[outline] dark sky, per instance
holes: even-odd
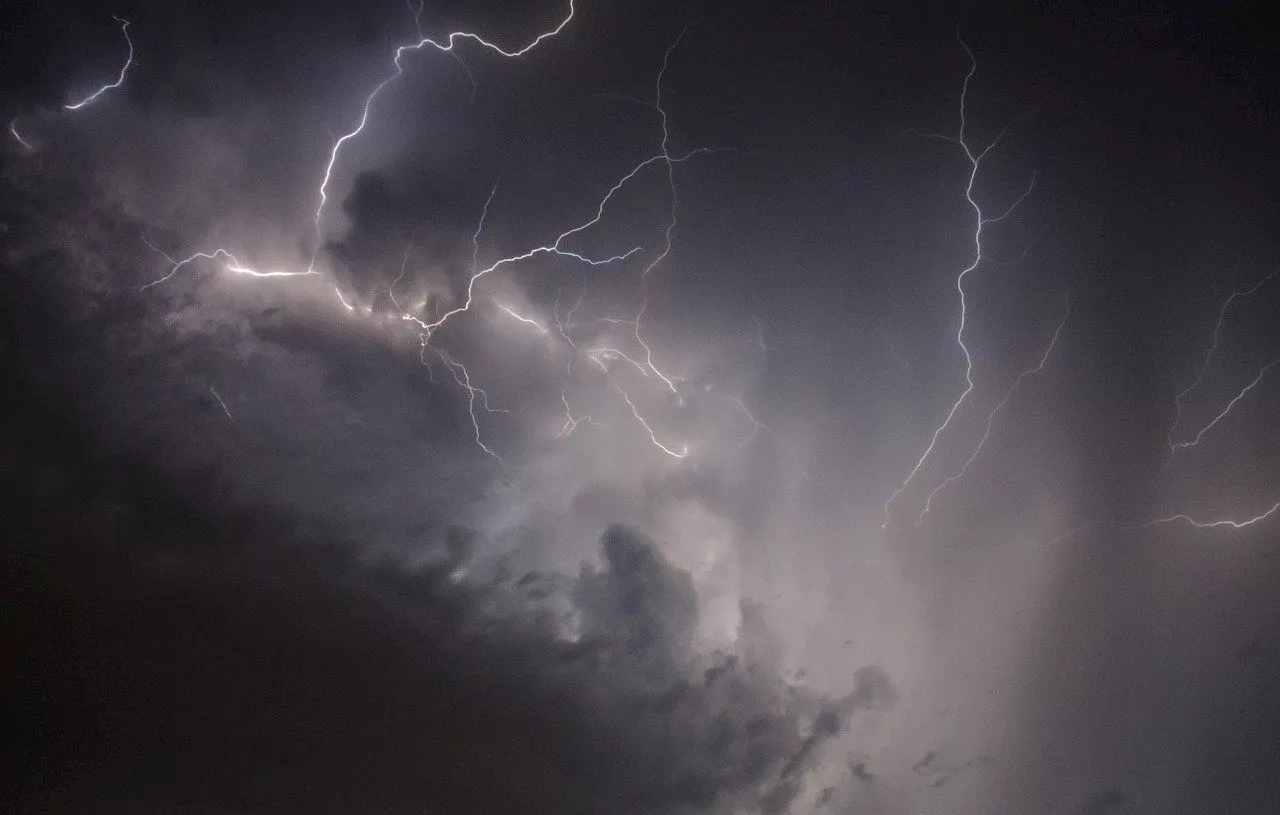
[[[296,3],[7,3],[3,4],[0,253],[3,482],[3,802],[13,812],[298,813],[1273,813],[1280,796],[1280,441],[1273,418],[1280,403],[1280,157],[1277,54],[1259,3],[1005,4],[594,2],[561,3]],[[82,107],[68,108],[117,78],[133,45],[125,80]]]

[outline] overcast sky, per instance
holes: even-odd
[[[3,310],[4,629],[5,804],[17,812],[294,813],[1272,813],[1280,794],[1279,698],[1280,282],[1277,60],[1260,12],[1192,2],[1067,9],[1048,4],[590,2],[373,3],[9,3],[4,4],[0,226]]]

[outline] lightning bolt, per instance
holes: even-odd
[[[561,397],[566,419],[559,435],[570,435],[580,424],[601,425],[591,416],[574,416],[567,391],[575,374],[574,359],[580,354],[600,369],[653,446],[668,456],[679,459],[689,455],[689,444],[664,442],[650,420],[611,369],[611,362],[623,362],[670,393],[677,394],[679,378],[660,369],[643,327],[650,303],[645,286],[648,276],[671,254],[679,204],[675,175],[677,165],[700,156],[721,152],[745,153],[731,148],[697,147],[678,154],[672,152],[669,119],[663,103],[663,87],[672,53],[686,34],[683,30],[664,52],[655,83],[655,101],[650,105],[658,114],[661,134],[657,152],[638,161],[606,190],[587,217],[541,245],[480,265],[480,239],[498,193],[498,182],[491,188],[472,236],[471,268],[462,302],[430,316],[426,311],[428,298],[412,310],[404,308],[395,292],[406,273],[410,254],[406,252],[398,275],[386,290],[400,320],[416,325],[420,347],[419,358],[433,381],[432,357],[440,362],[465,394],[475,442],[483,451],[502,464],[502,458],[484,438],[479,408],[488,413],[506,412],[491,408],[488,391],[478,385],[464,363],[434,343],[448,325],[474,310],[481,299],[480,289],[487,277],[538,258],[557,257],[594,267],[626,262],[646,248],[636,244],[599,258],[574,248],[577,241],[604,220],[606,211],[618,192],[646,172],[659,171],[665,176],[669,203],[660,245],[640,270],[641,291],[637,311],[632,319],[600,318],[590,322],[629,327],[637,349],[632,353],[615,347],[581,348],[574,338],[573,313],[582,305],[582,296],[562,321],[558,298],[553,312],[558,336],[553,336],[548,323],[517,311],[508,304],[492,301],[496,309],[554,342],[563,341],[570,350]],[[317,276],[328,280],[318,267],[324,222],[334,177],[345,147],[365,133],[379,99],[404,73],[404,60],[410,53],[431,49],[457,56],[456,44],[468,40],[505,58],[520,58],[567,27],[577,12],[572,1],[560,23],[516,49],[507,49],[470,32],[456,32],[434,39],[421,34],[421,6],[406,5],[414,18],[417,40],[394,49],[391,72],[364,97],[355,126],[335,139],[325,160],[316,194],[317,206],[311,219],[315,240],[306,268],[295,270],[261,270],[241,261],[233,251],[224,247],[195,252],[179,260],[142,239],[170,264],[165,274],[141,287],[143,291],[167,282],[186,267],[199,262],[220,262],[224,271],[256,278]],[[349,312],[357,308],[330,279],[336,297]]]
[[[451,32],[442,42],[421,35],[420,18],[422,9],[421,4],[416,10],[411,7],[419,37],[418,42],[397,47],[394,53],[392,73],[374,87],[366,97],[356,126],[336,140],[329,153],[318,192],[318,205],[313,219],[316,237],[311,256],[305,271],[260,273],[239,262],[229,250],[220,248],[209,252],[197,252],[184,261],[175,262],[167,275],[143,287],[148,288],[168,280],[183,266],[194,260],[224,257],[231,261],[226,270],[261,277],[319,275],[315,267],[321,247],[322,221],[328,199],[328,189],[343,146],[360,135],[368,123],[373,104],[382,91],[403,75],[402,59],[409,51],[419,51],[429,46],[443,52],[453,53],[456,43],[461,40],[470,40],[507,58],[521,57],[547,39],[556,35],[568,25],[575,13],[574,2],[570,0],[567,14],[553,29],[538,35],[523,47],[516,50],[507,50],[475,34],[467,32]],[[349,312],[354,307],[335,284],[335,294]],[[86,104],[103,92],[118,84],[108,86],[70,109]],[[121,74],[120,83],[132,60],[132,44],[130,40],[130,58]],[[488,268],[480,276],[493,270]],[[122,20],[126,29],[128,23]],[[515,262],[514,258],[505,262]]]
[[[659,115],[661,130],[659,152],[638,162],[606,191],[589,219],[562,232],[547,244],[500,259],[481,269],[475,269],[480,235],[497,187],[491,191],[479,224],[473,235],[473,268],[462,304],[444,312],[431,322],[403,314],[418,324],[425,344],[452,319],[471,311],[476,301],[476,286],[482,279],[504,267],[546,255],[553,255],[575,260],[590,266],[600,266],[625,261],[644,248],[637,246],[605,258],[592,258],[565,246],[573,239],[600,223],[610,202],[618,192],[648,168],[659,167],[666,177],[670,207],[664,228],[661,249],[644,267],[640,275],[642,282],[671,252],[677,220],[678,198],[674,177],[675,166],[698,156],[719,152],[742,152],[726,148],[699,147],[678,155],[671,154],[669,122],[662,100],[663,80],[669,67],[670,55],[685,35],[683,31],[665,51],[656,82],[654,107]],[[616,348],[591,348],[582,352],[608,376],[619,396],[657,449],[674,458],[685,458],[690,451],[687,443],[674,446],[661,442],[653,426],[610,370],[605,361],[622,360],[645,376],[657,378],[671,394],[679,393],[675,379],[656,365],[652,348],[642,335],[642,321],[648,306],[648,293],[644,292],[635,318],[628,320],[605,318],[596,321],[632,326],[633,335],[644,356],[639,360]],[[516,320],[530,325],[546,336],[550,333],[545,325],[500,304],[498,308]],[[568,404],[567,393],[562,391],[567,420],[561,434],[571,433],[579,424]],[[558,333],[574,350],[578,348],[568,334],[572,325],[559,320],[558,302],[555,309]],[[571,359],[566,374],[573,375]]]
[[[505,468],[505,461],[490,447],[482,440],[481,429],[476,414],[476,396],[481,395],[483,408],[490,413],[507,411],[490,408],[488,392],[473,385],[469,374],[465,366],[451,358],[448,354],[441,350],[431,349],[437,354],[454,377],[456,383],[466,392],[468,397],[467,406],[474,433],[474,440],[481,449],[496,460]]]
[[[560,318],[560,301],[561,293],[558,289],[553,307],[553,315],[558,333],[570,350],[565,369],[565,380],[560,393],[560,399],[564,409],[565,422],[556,436],[564,438],[575,432],[580,424],[584,423],[590,426],[604,426],[608,423],[596,421],[591,415],[575,416],[567,394],[574,370],[574,363],[579,346],[573,340],[567,330],[566,323]],[[567,313],[565,319],[571,320],[573,315],[582,305],[585,295],[585,285],[575,304]]]
[[[609,376],[617,391],[630,409],[634,417],[647,433],[653,445],[669,456],[678,459],[684,459],[690,452],[687,444],[682,444],[678,451],[666,445],[661,442],[648,422],[641,414],[630,397],[614,377]]]
[[[530,326],[543,335],[548,333],[548,328],[536,320],[523,316],[510,307],[502,304],[497,304],[497,308],[519,322]]]
[[[209,390],[223,410],[229,420],[235,422],[226,403],[213,386],[209,386]]]
[[[165,275],[141,286],[138,291],[142,292],[166,282],[175,276],[182,268],[199,260],[215,260],[222,258],[226,260],[223,268],[228,272],[257,278],[300,277],[320,274],[312,271],[293,271],[287,270],[259,271],[244,265],[237,257],[227,250],[219,248],[211,252],[199,251],[177,261],[171,256],[153,245],[143,236],[143,243],[170,262],[170,269]],[[355,307],[344,300],[344,304],[350,309]]]
[[[15,119],[10,122],[9,131],[13,138],[24,148],[29,151],[34,149],[33,145],[24,139],[17,129],[17,119]]]
[[[1232,397],[1223,408],[1188,440],[1174,441],[1182,419],[1183,400],[1199,386],[1207,372],[1218,347],[1228,311],[1237,298],[1251,297],[1278,275],[1280,270],[1275,270],[1248,288],[1232,291],[1219,308],[1210,342],[1195,376],[1191,383],[1175,395],[1173,421],[1167,435],[1168,452],[1162,469],[1170,463],[1179,451],[1190,449],[1198,445],[1210,431],[1226,418],[1240,401],[1259,385],[1269,371],[1280,364],[1280,357],[1261,367],[1255,377]],[[1259,514],[1240,520],[1230,518],[1207,521],[1198,520],[1185,513],[1177,513],[1154,519],[1137,528],[1148,528],[1159,525],[1182,522],[1198,529],[1211,529],[1222,528],[1243,529],[1262,522],[1280,510],[1280,501]]]
[[[1145,527],[1181,521],[1201,529],[1228,527],[1239,529],[1251,526],[1271,516],[1280,506],[1279,502],[1260,514],[1242,521],[1227,519],[1212,521],[1199,521],[1183,513],[1176,514],[1156,519],[1142,525]],[[1198,444],[1207,433],[1231,412],[1235,405],[1259,384],[1268,371],[1280,363],[1280,359],[1276,359],[1262,368],[1253,380],[1247,385],[1207,424],[1190,441],[1177,443],[1174,449],[1188,449]]]
[[[1184,398],[1197,388],[1208,370],[1212,359],[1218,347],[1227,312],[1231,305],[1236,299],[1252,296],[1280,273],[1278,268],[1248,289],[1233,291],[1225,300],[1219,310],[1211,341],[1196,375],[1192,382],[1175,396],[1174,405],[1174,418],[1167,435],[1170,458],[1179,450],[1195,446],[1212,427],[1218,423],[1245,394],[1258,384],[1268,368],[1277,363],[1272,363],[1261,370],[1256,379],[1247,386],[1227,405],[1226,409],[1199,431],[1190,442],[1175,442],[1174,437],[1181,421]]]
[[[407,53],[420,51],[428,47],[457,56],[454,50],[458,40],[469,40],[506,58],[518,58],[533,50],[545,40],[558,35],[575,16],[574,0],[569,0],[567,15],[552,30],[541,33],[521,48],[514,50],[507,50],[473,33],[467,32],[452,32],[441,41],[422,36],[420,22],[421,4],[415,13],[415,23],[419,36],[418,42],[398,46],[394,53],[392,73],[375,86],[365,99],[358,122],[354,128],[336,140],[331,150],[318,191],[318,203],[314,218],[316,234],[316,243],[308,269],[313,269],[320,247],[321,223],[328,200],[328,188],[341,151],[344,145],[358,137],[368,124],[373,103],[381,93],[403,75],[404,68],[401,61]],[[467,74],[472,79],[474,91],[474,78],[467,68]]]
[[[1212,521],[1199,521],[1187,515],[1182,513],[1155,519],[1143,524],[1141,528],[1147,528],[1159,525],[1179,522],[1183,522],[1200,529],[1207,529],[1225,527],[1240,529],[1249,527],[1265,520],[1280,510],[1280,501],[1278,501],[1263,512],[1257,515],[1242,521],[1227,519]]]
[[[1261,368],[1255,378],[1232,398],[1219,414],[1218,414],[1198,432],[1192,440],[1178,443],[1174,445],[1175,449],[1187,449],[1196,446],[1208,432],[1230,413],[1234,406],[1259,384],[1269,370],[1280,363],[1280,357]]]
[[[1043,371],[1058,341],[1060,335],[1070,316],[1070,301],[1068,297],[1066,304],[1066,308],[1037,364],[1020,372],[1003,397],[991,410],[988,414],[984,433],[969,457],[958,471],[946,477],[929,495],[919,516],[918,523],[922,522],[931,509],[932,502],[939,492],[949,484],[960,479],[979,456],[990,436],[995,418],[1007,404],[1024,380]]]
[[[67,110],[76,111],[92,103],[107,92],[120,87],[124,82],[129,69],[134,63],[134,45],[127,31],[131,23],[124,19],[113,15],[113,19],[120,24],[120,29],[127,44],[128,51],[126,60],[122,67],[117,78],[114,82],[104,85],[79,101],[62,106]]]
[[[915,130],[908,131],[924,138],[941,140],[959,146],[970,166],[964,196],[975,217],[973,240],[974,253],[972,261],[958,273],[955,282],[960,304],[960,317],[956,340],[965,361],[965,387],[933,433],[929,443],[902,483],[894,490],[883,506],[882,527],[887,528],[893,503],[909,486],[934,450],[940,437],[949,427],[953,419],[975,389],[972,354],[964,338],[968,317],[967,294],[964,285],[965,280],[985,259],[983,252],[983,232],[988,225],[1000,222],[1015,210],[1034,189],[1036,176],[1034,172],[1026,189],[1000,215],[988,216],[974,197],[974,186],[984,159],[1001,141],[1012,125],[1029,115],[1025,114],[1007,123],[992,141],[976,153],[966,137],[967,119],[967,98],[970,84],[977,70],[977,61],[972,51],[957,31],[957,39],[969,59],[970,67],[963,81],[960,97],[960,126],[956,136]]]

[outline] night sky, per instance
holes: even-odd
[[[0,406],[3,791],[6,811],[110,813],[998,813],[1272,815],[1280,798],[1280,386],[1280,61],[1261,3],[999,3],[427,2],[4,2],[0,62]]]

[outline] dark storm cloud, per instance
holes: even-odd
[[[864,668],[848,698],[831,700],[789,685],[780,675],[763,621],[745,618],[746,657],[699,653],[693,641],[699,613],[693,582],[640,533],[614,525],[601,538],[601,565],[572,578],[498,572],[488,583],[458,583],[452,573],[471,559],[473,534],[436,519],[407,525],[421,566],[407,570],[399,558],[356,560],[369,543],[350,534],[386,539],[395,511],[373,530],[359,510],[324,506],[300,493],[273,498],[270,470],[283,466],[363,472],[390,466],[385,450],[361,451],[361,432],[343,446],[315,452],[264,425],[272,445],[217,442],[220,428],[257,424],[245,400],[231,402],[234,425],[202,393],[200,384],[220,372],[226,347],[239,347],[243,358],[283,353],[269,363],[297,369],[318,356],[330,406],[304,415],[320,434],[335,408],[355,409],[375,384],[355,358],[377,356],[379,346],[357,333],[338,336],[271,308],[184,341],[129,302],[134,295],[99,285],[99,269],[128,264],[136,251],[128,241],[108,247],[105,236],[136,230],[74,189],[56,204],[23,197],[5,215],[6,301],[20,317],[7,326],[8,344],[25,352],[7,359],[10,396],[8,504],[23,508],[7,558],[8,591],[25,602],[6,624],[19,646],[14,803],[23,808],[186,809],[441,811],[728,811],[760,801],[768,811],[784,811],[826,745],[856,712],[886,705],[893,695],[883,671]],[[50,244],[48,220],[74,212],[77,226]],[[439,415],[430,424],[433,438],[459,438],[439,428]],[[59,683],[53,696],[42,695],[44,675]],[[387,417],[374,400],[360,408]],[[575,641],[562,639],[569,617]]]
[[[609,529],[602,540],[605,565],[562,586],[581,615],[578,642],[561,640],[545,605],[518,598],[532,581],[522,577],[473,586],[454,581],[450,572],[465,553],[465,532],[452,532],[434,564],[408,571],[397,563],[356,564],[347,542],[316,533],[309,521],[268,508],[247,510],[221,505],[198,479],[175,480],[131,456],[96,457],[85,447],[49,441],[36,456],[13,436],[77,428],[74,418],[61,425],[23,411],[12,413],[4,443],[28,477],[6,483],[9,505],[25,505],[13,544],[5,553],[5,593],[25,602],[4,624],[22,666],[16,678],[8,735],[16,738],[10,803],[28,811],[92,807],[97,811],[400,811],[631,812],[727,811],[792,790],[818,750],[858,708],[887,701],[881,678],[851,700],[829,703],[788,687],[767,663],[697,656],[690,639],[697,611],[689,576],[667,564],[651,542],[623,527]],[[28,404],[40,405],[47,393],[28,391]]]

